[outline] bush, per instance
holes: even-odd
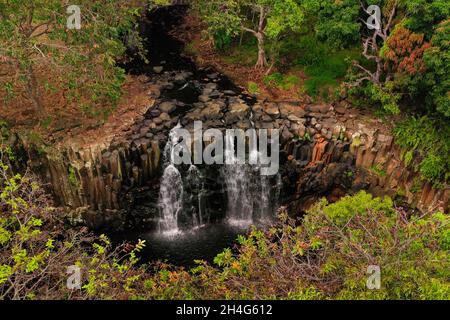
[[[31,176],[13,175],[3,160],[0,167],[0,299],[7,299],[393,299],[450,299],[450,218],[442,213],[416,216],[394,207],[390,199],[375,198],[364,192],[344,198],[334,204],[328,204],[325,199],[315,205],[300,222],[290,219],[284,209],[280,210],[279,223],[266,231],[253,228],[247,236],[239,236],[236,250],[226,249],[213,260],[216,266],[197,260],[197,266],[188,271],[157,263],[153,268],[143,265],[139,266],[137,255],[144,245],[143,240],[134,246],[121,246],[114,249],[106,236],[96,237],[82,229],[67,229],[59,219],[62,212],[52,207],[48,197]],[[66,287],[68,266],[78,266],[81,272],[81,289],[72,290]],[[367,290],[368,272],[370,266],[378,266],[381,271],[381,287],[377,290]]]
[[[438,184],[448,179],[450,170],[450,160],[448,156],[450,152],[450,129],[446,123],[445,119],[436,120],[427,117],[417,118],[411,117],[396,125],[394,130],[394,134],[396,138],[396,142],[404,151],[404,160],[406,165],[410,165],[417,166],[421,174],[429,181]],[[416,161],[412,161],[414,157],[414,153],[420,155]]]
[[[441,213],[410,217],[407,212],[394,208],[391,200],[375,198],[364,192],[353,196],[349,196],[332,205],[323,200],[310,210],[300,225],[288,217],[285,211],[280,212],[280,225],[265,232],[255,229],[246,237],[239,237],[238,253],[234,254],[228,249],[216,257],[215,262],[220,270],[204,264],[192,270],[197,276],[203,297],[235,299],[270,299],[274,298],[309,299],[450,299],[449,266],[449,217]],[[367,290],[368,266],[378,265],[381,269],[381,288],[377,290]]]
[[[131,247],[128,254],[122,251],[123,247],[112,249],[111,243],[105,236],[95,237],[84,229],[66,229],[61,217],[61,210],[54,208],[50,199],[41,188],[35,178],[28,174],[13,174],[9,166],[5,164],[8,160],[0,153],[0,299],[84,299],[88,298],[111,299],[129,298],[132,294],[133,287],[143,271],[132,267],[137,262],[136,253],[143,248],[143,242]],[[68,266],[78,266],[82,272],[82,290],[69,290],[66,285]]]

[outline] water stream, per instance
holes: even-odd
[[[134,242],[138,239],[147,239],[147,246],[142,253],[143,262],[159,260],[166,260],[172,264],[188,266],[193,265],[195,259],[210,260],[224,248],[232,246],[238,234],[244,234],[251,225],[265,226],[273,222],[276,208],[277,186],[276,177],[265,177],[260,174],[260,167],[239,163],[236,157],[233,144],[228,140],[225,154],[229,160],[225,165],[217,166],[175,164],[173,155],[179,141],[173,132],[180,124],[169,133],[162,157],[161,174],[158,191],[147,198],[141,197],[142,201],[136,208],[148,213],[154,227],[147,230],[143,227],[140,231],[129,231],[119,236],[121,240]],[[171,32],[181,21],[186,8],[178,6],[165,8],[150,12],[147,20],[142,23],[141,31],[148,40],[147,44],[149,65],[137,58],[131,61],[125,66],[129,73],[155,76],[153,66],[164,66],[164,72],[174,72],[185,71],[191,74],[188,80],[173,89],[162,92],[162,96],[169,101],[179,101],[186,107],[181,112],[186,112],[198,99],[199,93],[196,88],[196,82],[213,81],[221,91],[232,90],[244,101],[249,104],[254,103],[254,98],[243,94],[227,77],[219,74],[214,80],[208,79],[209,69],[197,69],[193,62],[182,55],[184,45],[172,36]],[[246,156],[251,157],[258,156],[252,148]],[[154,208],[158,212],[154,218]]]

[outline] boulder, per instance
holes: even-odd
[[[162,113],[166,113],[169,114],[175,111],[176,109],[176,105],[175,103],[170,101],[168,101],[161,103],[159,106],[159,111],[160,109]]]
[[[154,72],[159,74],[160,73],[163,71],[163,66],[157,66],[153,67],[153,70]]]
[[[275,103],[270,103],[266,104],[264,109],[266,113],[274,119],[278,118],[280,115],[280,111],[277,104]]]
[[[230,123],[245,119],[246,118],[248,114],[250,109],[248,105],[241,103],[234,103],[230,105],[229,104],[228,111],[225,115],[226,123]]]
[[[281,114],[281,117],[286,118],[290,116],[294,116],[299,118],[303,118],[306,114],[306,112],[302,106],[289,103],[279,103],[279,110]]]
[[[205,103],[211,100],[211,98],[207,95],[200,95],[198,98],[199,101]]]
[[[307,110],[311,112],[318,113],[322,113],[322,114],[326,113],[330,110],[331,106],[326,104],[322,104],[318,105],[311,105],[307,107]]]

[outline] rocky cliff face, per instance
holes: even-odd
[[[188,129],[192,127],[194,121],[201,120],[204,128],[279,129],[281,133],[283,200],[290,203],[293,210],[301,210],[314,199],[320,196],[338,197],[351,190],[366,189],[378,195],[403,195],[408,203],[425,212],[437,210],[448,211],[450,192],[448,188],[441,190],[433,189],[431,185],[416,178],[416,174],[405,168],[393,143],[393,137],[379,123],[366,121],[363,114],[355,109],[325,105],[301,105],[295,101],[279,103],[259,102],[223,85],[225,80],[221,75],[209,70],[203,70],[201,74],[194,77],[190,71],[164,72],[147,79],[149,101],[146,105],[138,106],[132,116],[124,115],[100,128],[101,133],[85,138],[83,142],[72,140],[62,142],[49,153],[33,162],[41,166],[44,179],[50,183],[56,199],[60,205],[67,207],[73,221],[83,222],[92,227],[106,226],[118,229],[123,227],[138,190],[157,186],[160,174],[161,151],[167,140],[169,131],[179,122]]]

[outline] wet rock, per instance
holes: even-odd
[[[159,119],[160,119],[165,122],[168,121],[172,120],[171,119],[171,118],[168,113],[161,113],[160,117],[159,115]]]
[[[205,103],[211,100],[211,98],[207,95],[200,95],[198,98],[199,101]]]
[[[212,80],[215,79],[216,79],[220,76],[219,75],[218,73],[210,73],[212,74],[208,74],[207,77]]]
[[[237,94],[237,93],[231,90],[227,90],[223,91],[224,94],[230,96],[236,96]]]
[[[158,118],[153,119],[154,124],[159,125],[160,125],[164,122],[163,121],[162,119],[158,117]]]
[[[222,113],[221,111],[222,107],[221,104],[217,103],[210,103],[202,110],[201,111],[201,115],[204,120],[211,120],[218,119],[222,117]]]
[[[154,117],[158,117],[161,113],[161,111],[157,109],[154,109],[149,112],[150,116]]]
[[[166,101],[168,102],[164,102],[159,105],[159,111],[160,109],[162,113],[166,113],[169,114],[175,111],[176,109],[176,105],[175,103],[171,101]]]
[[[163,66],[157,66],[153,67],[153,70],[154,72],[159,74],[160,73],[163,71]]]
[[[243,119],[248,116],[248,113],[250,109],[248,105],[241,103],[236,103],[229,105],[228,110],[228,111],[225,116],[226,123],[230,123],[238,121]]]
[[[217,84],[213,83],[207,83],[205,86],[206,89],[213,89],[211,90],[217,89]]]

